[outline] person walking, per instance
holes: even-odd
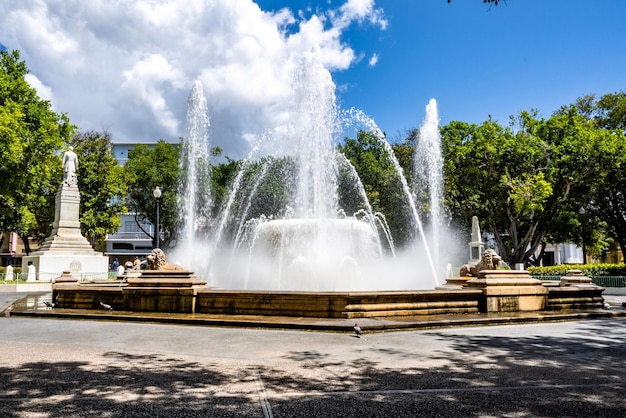
[[[115,258],[111,265],[111,271],[117,271],[118,268],[120,264],[118,258]]]

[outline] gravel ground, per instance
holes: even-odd
[[[626,318],[538,324],[377,333],[367,333],[360,339],[349,333],[337,333],[202,327],[143,323],[61,320],[0,316],[0,417],[379,417],[626,417]]]

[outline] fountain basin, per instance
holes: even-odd
[[[103,301],[112,306],[117,311],[189,313],[236,315],[253,315],[322,318],[352,318],[477,313],[481,291],[475,290],[435,291],[347,292],[260,291],[242,291],[187,287],[178,288],[174,287],[133,286],[123,283],[113,286],[104,286],[100,283],[77,283],[53,286],[53,298],[57,308],[72,309],[101,309],[99,303]]]
[[[492,281],[486,283],[478,281],[473,286],[449,290],[330,292],[288,291],[262,291],[228,290],[208,288],[190,272],[155,272],[122,282],[80,283],[62,281],[53,285],[53,299],[57,308],[76,309],[101,309],[99,302],[107,302],[117,311],[233,315],[247,315],[314,318],[370,318],[445,315],[552,310],[587,310],[602,307],[604,287],[546,286],[538,281],[531,283],[521,273],[510,279],[500,276],[494,279],[492,271],[484,277]],[[537,303],[527,303],[528,296],[541,301]]]
[[[273,220],[261,223],[256,228],[254,238],[250,252],[249,283],[257,289],[323,291],[346,290],[343,285],[347,282],[358,289],[357,282],[363,278],[359,268],[365,263],[382,257],[377,235],[370,224],[353,218],[333,219],[299,219]]]
[[[451,292],[431,291],[356,292],[298,292],[294,291],[284,292],[254,291],[203,290],[198,292],[198,298],[196,302],[196,312],[203,313],[237,315],[256,315],[331,318],[352,318],[406,316],[442,314],[478,313],[478,291],[455,291]]]

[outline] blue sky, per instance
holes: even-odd
[[[364,110],[391,139],[402,139],[406,131],[421,126],[429,99],[436,98],[442,125],[457,120],[480,124],[490,116],[504,125],[521,110],[537,109],[543,117],[587,94],[601,95],[626,89],[626,0],[507,0],[494,7],[479,0],[373,0],[292,1],[278,0],[218,0],[191,4],[174,0],[29,0],[3,0],[0,4],[0,45],[19,50],[31,73],[27,79],[57,111],[68,113],[70,120],[84,130],[108,131],[116,142],[153,142],[159,139],[175,141],[184,133],[186,100],[194,80],[201,80],[209,106],[213,143],[222,147],[227,155],[241,158],[260,133],[283,123],[290,92],[289,75],[299,57],[317,47],[337,87],[339,106]]]
[[[376,6],[382,8],[389,23],[385,31],[355,25],[345,37],[355,50],[380,55],[377,64],[370,68],[366,59],[346,70],[333,72],[333,77],[340,88],[339,97],[342,105],[358,107],[374,118],[379,126],[391,138],[420,125],[427,102],[432,97],[437,100],[442,125],[454,119],[477,124],[487,120],[490,115],[502,124],[509,124],[509,115],[534,108],[539,110],[541,116],[548,117],[562,105],[573,103],[577,97],[588,94],[600,95],[626,89],[626,1],[616,0],[589,1],[585,0],[509,0],[497,6],[484,5],[480,0],[454,0],[449,4],[444,0],[414,1],[378,0]],[[279,7],[290,2],[260,0],[263,7]]]

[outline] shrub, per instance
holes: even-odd
[[[589,276],[626,276],[626,264],[589,264],[583,265],[577,264],[579,265],[561,265],[553,266],[531,267],[527,269],[531,275],[542,276],[565,276],[569,270],[575,269],[582,270],[584,275]]]

